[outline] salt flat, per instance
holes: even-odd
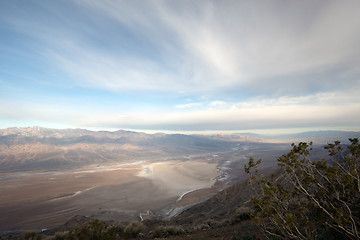
[[[43,172],[10,173],[2,174],[0,181],[0,230],[5,231],[22,229],[28,230],[50,228],[62,224],[76,214],[89,215],[104,219],[127,220],[138,219],[140,213],[147,211],[157,212],[175,205],[178,200],[186,193],[199,189],[210,188],[215,182],[219,175],[217,164],[201,161],[178,161],[153,162],[143,162],[132,164],[123,164],[96,166],[90,166],[74,170]]]

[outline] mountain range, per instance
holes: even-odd
[[[324,131],[306,132],[297,134],[277,135],[269,136],[250,133],[201,135],[169,134],[160,133],[152,134],[122,130],[116,131],[91,131],[83,129],[53,129],[38,127],[29,127],[25,128],[13,127],[15,128],[0,129],[0,172],[32,170],[46,170],[78,167],[90,164],[109,163],[119,163],[123,162],[184,157],[191,155],[208,154],[227,151],[233,148],[238,143],[287,142],[312,141],[319,144],[324,144],[336,140],[345,141],[351,137],[360,137],[360,132],[332,131]]]
[[[157,159],[223,151],[231,148],[235,144],[227,141],[205,138],[207,137],[179,134],[150,134],[120,130],[115,132],[103,131],[92,131],[81,129],[67,129],[61,130],[36,127],[31,127],[27,128],[10,128],[0,130],[0,167],[1,171],[14,171],[69,168],[84,166],[88,164],[111,163],[120,163],[124,161],[136,161]]]

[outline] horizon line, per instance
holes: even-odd
[[[164,130],[159,129],[155,130],[151,129],[138,129],[116,128],[110,128],[88,127],[48,127],[37,125],[30,125],[28,126],[13,126],[2,128],[0,130],[4,130],[14,128],[19,128],[23,129],[30,128],[38,128],[58,130],[85,130],[95,132],[110,132],[125,131],[142,133],[151,134],[173,134],[196,135],[203,135],[226,134],[254,134],[268,136],[276,136],[296,134],[311,132],[353,132],[360,133],[360,130],[352,129],[330,128],[292,128],[270,129],[250,129],[228,130]]]

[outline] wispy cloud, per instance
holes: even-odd
[[[202,105],[204,104],[200,102],[198,103],[191,103],[179,104],[175,106],[175,108],[179,109],[183,109],[196,108],[204,106]]]
[[[277,127],[359,125],[360,57],[360,22],[358,18],[360,2],[356,0],[340,1],[334,0],[306,1],[205,1],[129,1],[91,0],[85,1],[69,0],[59,2],[37,1],[24,3],[20,9],[15,2],[0,2],[0,30],[6,38],[0,39],[0,64],[7,67],[0,68],[0,83],[4,86],[0,104],[0,117],[8,119],[26,119],[73,125],[79,127],[106,127],[147,129],[192,129],[209,130],[271,128]],[[96,99],[107,98],[107,94],[116,94],[110,108],[94,102],[85,102],[94,109],[80,108],[80,112],[67,102],[49,101],[46,105],[28,95],[22,98],[21,91],[4,92],[8,89],[17,88],[38,94],[41,90],[34,90],[40,86],[48,89],[54,86],[61,88],[60,99],[77,98],[76,91],[70,93],[66,89],[75,89],[97,95]],[[139,112],[135,109],[141,104],[151,106],[152,110]],[[127,108],[118,107],[120,101]],[[141,99],[145,94],[153,97]],[[142,100],[135,104],[136,97]],[[14,101],[18,93],[20,100]],[[43,95],[51,95],[45,91]]]
[[[211,130],[218,131],[231,130],[286,128],[327,127],[331,128],[340,127],[345,125],[358,130],[358,124],[360,104],[360,99],[354,91],[348,96],[338,92],[313,95],[301,97],[283,97],[272,99],[255,99],[247,102],[235,103],[218,102],[202,103],[189,103],[182,106],[177,106],[172,110],[159,110],[155,112],[126,112],[120,113],[83,111],[69,108],[62,109],[58,106],[39,104],[35,106],[26,102],[11,103],[8,107],[0,106],[0,115],[8,118],[33,120],[39,119],[43,122],[56,122],[63,126],[69,125],[95,128],[100,126],[106,129],[120,128],[139,129],[188,130],[196,130],[200,131]],[[14,107],[18,109],[17,113],[13,112]]]
[[[216,109],[211,108],[211,104],[201,109],[190,109],[187,111],[171,111],[151,113],[129,113],[122,115],[104,115],[93,118],[94,123],[87,123],[95,126],[101,122],[104,126],[119,127],[127,126],[125,127],[135,129],[200,130],[217,130],[254,129],[288,128],[311,127],[338,127],[344,124],[353,128],[357,128],[360,115],[357,110],[360,108],[360,101],[357,97],[357,101],[340,98],[335,102],[332,96],[308,96],[308,104],[299,104],[299,99],[286,99],[286,104],[284,98],[278,99],[269,99],[260,101],[252,101],[244,103],[240,103],[226,104],[226,107]],[[267,105],[262,102],[267,101]],[[328,103],[329,98],[331,99]]]
[[[312,84],[314,80],[307,75],[321,76],[317,80],[318,87],[322,84],[332,85],[333,88],[339,85],[339,78],[343,81],[358,85],[353,78],[342,79],[342,74],[360,68],[348,62],[359,62],[360,58],[356,40],[360,38],[360,23],[356,21],[359,5],[356,1],[352,1],[347,4],[337,1],[321,1],[317,3],[288,3],[281,7],[278,6],[279,2],[241,2],[235,1],[228,4],[209,2],[182,4],[165,1],[148,2],[145,6],[140,6],[139,2],[120,4],[105,1],[91,4],[94,9],[104,11],[115,19],[133,29],[138,29],[151,40],[166,46],[165,51],[172,50],[175,55],[183,57],[193,68],[189,79],[184,79],[184,86],[194,85],[212,88],[238,86],[245,86],[253,88],[262,88],[271,90],[278,88],[294,91]],[[325,77],[328,74],[336,75],[338,79]],[[146,13],[142,12],[144,8],[151,9]],[[166,36],[161,41],[158,36]],[[177,46],[181,52],[174,50]],[[169,39],[168,35],[175,36]]]
[[[357,45],[360,38],[360,24],[357,18],[360,4],[356,1],[350,1],[345,4],[339,1],[328,1],[293,3],[285,3],[280,7],[278,1],[269,2],[259,1],[246,2],[230,1],[226,4],[219,2],[206,1],[177,3],[172,1],[79,1],[77,7],[82,9],[79,22],[64,21],[67,28],[52,29],[50,25],[31,21],[26,24],[28,30],[36,28],[43,30],[29,33],[45,42],[43,51],[44,56],[81,86],[98,87],[113,91],[140,90],[153,90],[183,92],[215,91],[236,87],[255,89],[262,92],[287,91],[295,92],[308,90],[308,86],[315,83],[318,88],[329,87],[333,89],[348,84],[359,86],[357,79],[359,71],[359,64],[350,64],[360,61],[360,51]],[[156,50],[156,57],[132,50],[130,55],[113,47],[109,48],[105,44],[115,44],[110,38],[117,39],[116,29],[127,29],[134,37],[141,38]],[[93,32],[102,33],[100,23],[111,24],[115,27],[109,31],[116,31],[108,37],[103,36],[105,45],[89,43],[75,32],[85,26],[84,32],[92,36]],[[58,13],[59,21],[67,17]],[[42,36],[46,33],[50,31],[50,35]],[[98,22],[93,26],[87,25]]]

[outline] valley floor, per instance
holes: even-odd
[[[0,185],[1,192],[0,203],[0,231],[49,229],[65,222],[74,215],[86,215],[105,220],[131,221],[141,218],[149,218],[174,214],[177,209],[203,199],[217,191],[209,190],[213,186],[220,174],[215,163],[196,161],[168,161],[160,162],[125,164],[106,166],[92,166],[75,170],[47,172],[34,172],[1,174]],[[199,188],[205,190],[198,192]]]
[[[100,163],[69,170],[26,171],[22,172],[4,172],[0,174],[0,233],[50,229],[62,225],[68,220],[77,215],[87,216],[106,221],[110,220],[125,222],[158,219],[166,220],[175,216],[187,208],[207,199],[226,187],[246,178],[243,167],[250,157],[262,158],[264,168],[271,168],[276,165],[275,158],[288,145],[278,144],[262,144],[237,144],[229,151],[199,155],[189,155],[158,160],[154,159],[146,161],[121,162],[117,164]]]

